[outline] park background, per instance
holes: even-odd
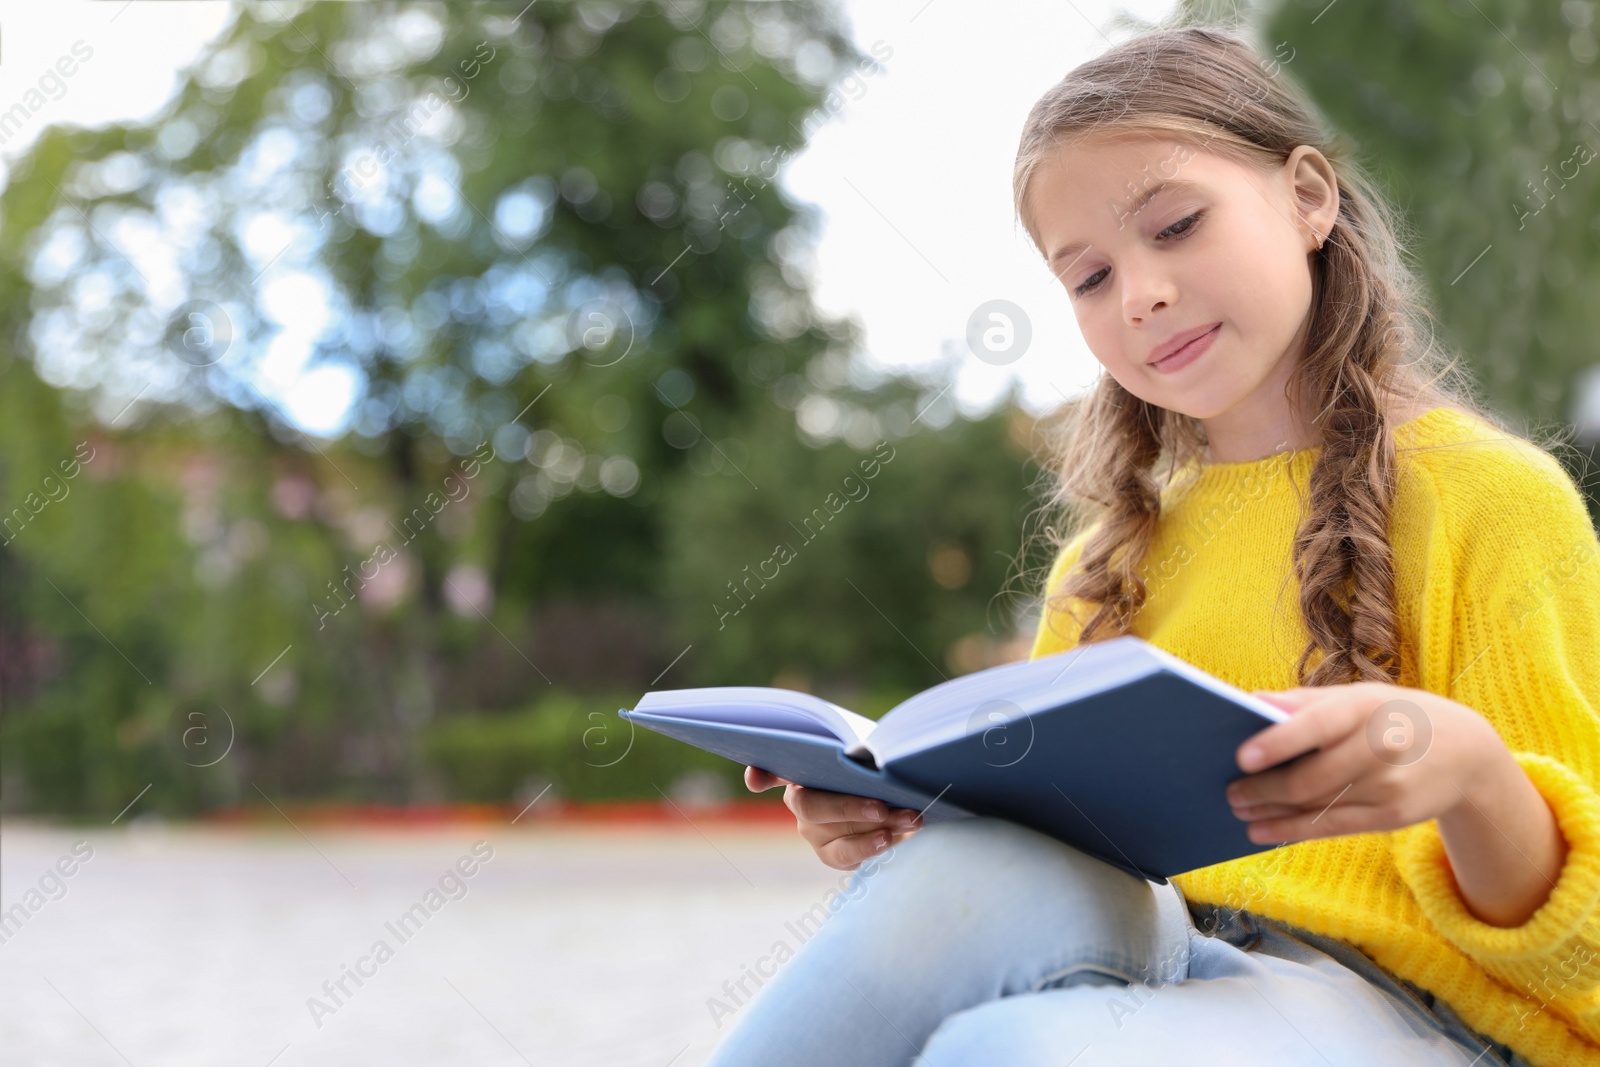
[[[532,886],[615,885],[624,869],[694,897],[697,865],[832,884],[793,834],[716,857],[706,830],[761,812],[782,830],[778,796],[741,797],[740,768],[618,719],[649,688],[749,684],[805,688],[872,717],[935,682],[1027,655],[1048,551],[1041,446],[1094,373],[1065,298],[1010,223],[1009,164],[1028,103],[1075,64],[1150,22],[1183,14],[1237,24],[1303,86],[1407,215],[1446,346],[1471,366],[1489,404],[1533,436],[1569,435],[1560,458],[1587,488],[1600,429],[1600,254],[1595,4],[1348,0],[1256,6],[977,8],[947,0],[886,4],[540,3],[83,4],[32,47],[1,5],[5,182],[0,200],[0,796],[8,833],[6,902],[90,830],[166,899],[220,856],[264,909],[307,878],[421,862],[393,837],[349,830],[354,823],[531,828],[606,810],[704,837],[705,855],[657,854],[650,834],[628,839],[626,869],[596,843],[504,845]],[[114,93],[99,77],[152,6],[212,24],[150,116],[86,126],[60,119],[73,94]],[[531,1028],[521,1046],[592,1062],[692,1062],[716,1036],[702,1005],[751,955],[732,948],[681,1010],[629,1031],[625,1055],[582,1010],[548,1021],[572,1031],[548,1044]],[[106,993],[101,1019],[128,1010],[122,1041],[187,1063],[226,1049],[268,1061],[289,1021],[247,1040],[243,1024],[205,1039],[143,1034],[128,1000]],[[967,345],[968,320],[996,298],[1024,312],[1032,340],[998,357]],[[62,983],[38,1008],[76,1040],[94,1015]],[[314,981],[284,1004],[309,1058],[343,1047],[304,1020]],[[56,961],[43,926],[90,920],[91,903],[39,913],[37,952]],[[238,853],[240,827],[283,831],[282,852]],[[451,863],[478,831],[456,828],[423,844]],[[0,1037],[38,1041],[38,1023],[11,1009]],[[209,930],[254,931],[256,950],[271,931],[221,910]],[[939,86],[907,101],[897,83],[931,71]],[[619,972],[633,954],[596,949]],[[640,979],[636,1009],[661,990]],[[1026,63],[1005,49],[1027,34]]]

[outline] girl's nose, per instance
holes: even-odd
[[[1130,266],[1125,265],[1121,272],[1120,293],[1125,321],[1131,324],[1144,322],[1157,311],[1168,306],[1176,297],[1176,286],[1172,278],[1165,272],[1153,267],[1143,268],[1137,264]]]

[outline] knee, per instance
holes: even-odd
[[[1072,884],[1123,894],[1132,886],[1144,886],[1144,880],[1049,836],[1007,820],[987,816],[933,824],[922,829],[858,869],[861,882],[898,887],[909,885],[946,896],[953,889],[992,893],[998,898],[1014,901],[1017,891],[1032,885]]]
[[[990,1064],[1026,1065],[1065,1063],[1085,1044],[1080,1040],[1075,1047],[1073,1027],[1060,1025],[1058,1018],[1041,1019],[1039,994],[1023,994],[1001,998],[950,1015],[932,1032],[912,1067],[985,1067]],[[1081,1003],[1067,1010],[1088,1011],[1096,1001],[1094,991],[1086,990],[1080,994]]]
[[[973,818],[933,824],[922,828],[883,853],[864,861],[856,870],[845,895],[850,898],[893,898],[897,910],[921,900],[931,903],[966,894],[967,890],[992,884],[990,873],[1009,846],[1013,846],[1016,838],[1005,829],[1015,825],[993,818]]]
[[[975,1008],[951,1014],[935,1029],[914,1061],[912,1067],[974,1067],[981,1064],[1016,1061],[1009,1056],[1000,1056],[1000,1045],[1007,1028],[1003,1000],[984,1005],[981,1013]]]
[[[975,912],[1015,910],[1023,904],[1053,901],[1081,906],[1098,900],[1123,899],[1145,887],[1144,880],[1038,832],[1007,820],[980,817],[932,824],[859,866],[843,895],[849,903],[872,901],[872,906],[896,914],[916,914],[922,921],[936,921],[948,911],[955,918]]]

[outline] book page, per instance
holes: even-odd
[[[814,695],[775,687],[729,686],[656,691],[646,694],[632,710],[678,718],[781,730],[832,738],[848,749],[860,746],[876,725],[873,721]]]

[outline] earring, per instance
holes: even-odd
[[[1325,237],[1319,234],[1317,234],[1313,231],[1317,239],[1317,249],[1322,250],[1325,241]]]

